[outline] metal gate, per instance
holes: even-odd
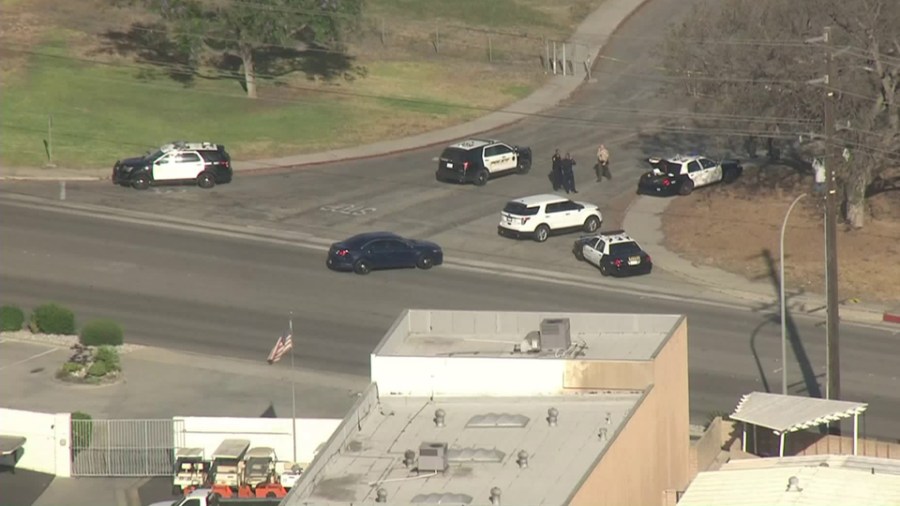
[[[71,436],[72,476],[146,477],[171,475],[173,471],[174,455],[175,448],[183,445],[183,421],[170,419],[150,420],[112,420],[72,419]]]

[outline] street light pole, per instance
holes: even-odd
[[[826,399],[840,399],[839,317],[837,239],[836,235],[837,205],[836,172],[837,159],[833,145],[835,128],[833,79],[835,78],[832,33],[831,27],[825,27],[823,36],[826,48],[826,81],[824,110],[825,144],[826,151],[824,161],[827,169],[825,202],[826,206],[825,227],[826,265],[826,298],[827,314],[826,318],[827,364]]]
[[[782,224],[780,239],[780,291],[781,313],[781,330],[782,364],[782,394],[787,396],[788,392],[787,367],[786,310],[785,281],[785,275],[784,242],[786,226],[791,212],[797,203],[808,194],[803,193],[794,199],[787,211]]]

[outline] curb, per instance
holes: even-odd
[[[559,80],[553,78],[526,97],[508,106],[468,122],[403,138],[377,142],[365,145],[290,157],[233,162],[234,172],[246,175],[259,175],[303,167],[311,167],[331,163],[352,161],[393,155],[438,145],[508,127],[528,117],[537,116],[567,100],[587,82],[587,78],[559,76]],[[622,2],[635,2],[604,37],[598,40],[596,50],[590,53],[592,69],[598,64],[609,43],[619,28],[652,0],[618,0]],[[84,176],[62,177],[40,176],[0,176],[0,180],[71,181],[89,181],[108,180],[109,176]],[[570,41],[579,39],[578,34],[583,26],[579,25],[569,37]],[[543,101],[541,95],[550,95],[548,104]],[[596,15],[602,6],[589,15]]]
[[[885,311],[882,316],[882,320],[883,322],[900,324],[900,311]]]

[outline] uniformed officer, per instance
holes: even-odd
[[[551,172],[549,176],[552,184],[553,190],[556,191],[560,189],[563,185],[562,164],[562,159],[558,149],[556,149],[551,159]]]
[[[563,175],[563,183],[566,193],[578,193],[575,187],[574,166],[577,164],[568,151],[561,163]]]

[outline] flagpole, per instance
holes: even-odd
[[[293,463],[297,464],[297,448],[296,425],[296,402],[295,385],[294,362],[294,348],[292,344],[290,351],[291,355],[291,374],[292,396],[292,428],[293,450]],[[291,340],[293,341],[292,311],[289,318],[289,332],[291,336]]]

